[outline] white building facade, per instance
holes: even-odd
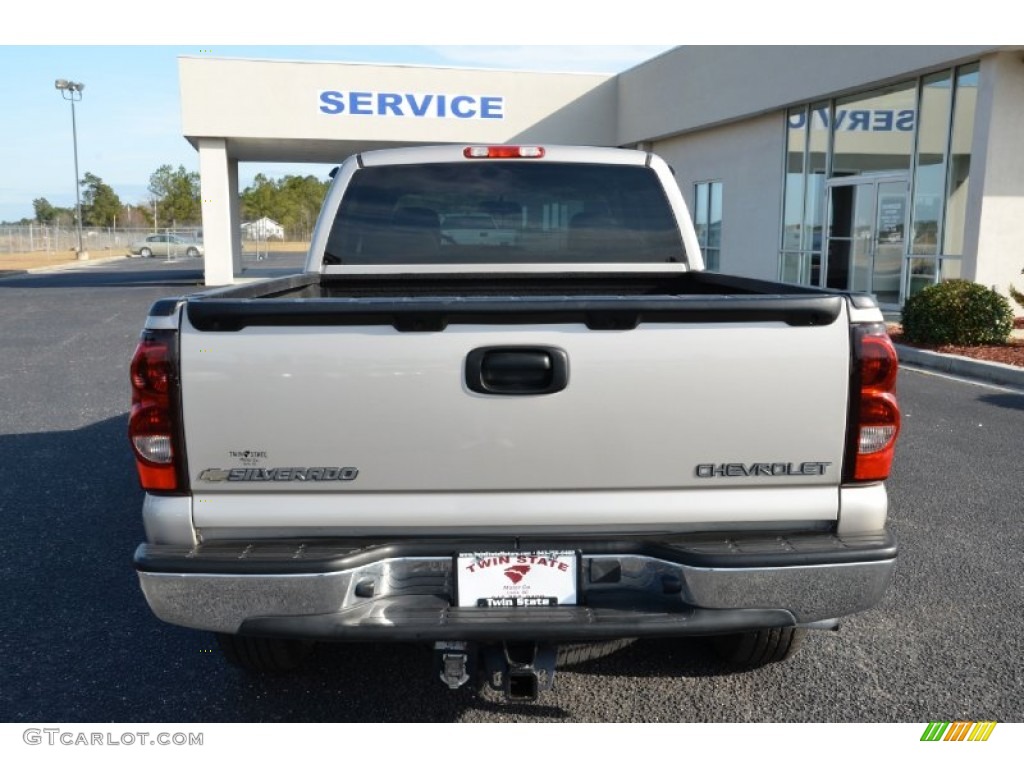
[[[673,167],[700,234],[709,267],[728,273],[873,293],[884,306],[896,308],[912,293],[943,278],[963,277],[1001,290],[1024,281],[1024,49],[991,46],[829,47],[679,47],[617,76],[347,64],[180,58],[183,134],[199,150],[208,284],[231,283],[241,272],[237,164],[244,161],[337,163],[353,152],[379,147],[439,143],[556,143],[638,147],[660,153]]]

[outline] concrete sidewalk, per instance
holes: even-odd
[[[898,344],[895,346],[901,363],[977,381],[1024,390],[1024,368],[1005,364],[978,360],[957,355],[939,353]]]
[[[31,274],[45,273],[79,268],[85,266],[123,260],[128,257],[124,254],[96,256],[85,260],[71,260],[61,263],[23,269],[0,269],[0,278],[10,277]]]

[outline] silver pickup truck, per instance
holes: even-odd
[[[134,556],[142,589],[155,615],[170,623],[215,632],[229,661],[253,670],[282,671],[298,664],[316,641],[410,641],[434,643],[439,678],[455,689],[482,667],[487,682],[514,698],[531,699],[551,685],[557,665],[607,652],[635,638],[707,636],[730,663],[751,666],[784,659],[794,651],[805,628],[835,628],[838,618],[870,607],[882,598],[893,573],[898,548],[886,524],[888,475],[901,419],[894,394],[898,361],[872,298],[706,272],[687,209],[667,164],[644,151],[554,146],[443,146],[367,152],[349,158],[336,170],[301,274],[156,302],[131,365],[130,437],[142,486],[146,539]],[[441,237],[442,220],[474,211],[499,212],[516,237],[502,247]]]

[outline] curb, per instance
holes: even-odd
[[[1024,390],[1024,368],[993,362],[981,361],[961,356],[934,352],[897,344],[895,347],[901,364],[905,363],[927,369],[983,382],[1018,388]]]
[[[44,273],[55,271],[60,271],[96,264],[120,260],[127,257],[123,255],[101,257],[80,261],[76,260],[58,264],[21,270],[4,270],[0,269],[0,279],[4,278]]]

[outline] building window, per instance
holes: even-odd
[[[778,275],[781,281],[867,290],[889,304],[898,304],[925,286],[960,275],[966,220],[976,96],[979,80],[979,64],[975,62],[927,74],[918,79],[816,103],[798,105],[787,110]],[[857,195],[865,198],[862,206],[843,205]],[[861,236],[854,237],[849,227],[861,223]],[[902,217],[908,230],[904,238],[902,225],[892,222]]]
[[[833,143],[830,178],[887,173],[906,172],[910,169],[916,122],[917,81],[901,82],[879,90],[838,99],[830,121]]]
[[[790,110],[788,116],[787,144],[783,204],[783,220],[780,268],[780,279],[785,282],[800,283],[810,282],[806,272],[806,261],[802,252],[805,188],[807,179],[806,168],[807,119],[806,108]]]
[[[975,63],[957,68],[949,158],[946,200],[946,215],[942,254],[946,256],[961,256],[963,249],[968,184],[970,176],[971,148],[976,100],[979,78],[979,65]]]
[[[716,271],[720,270],[721,259],[722,194],[722,182],[717,181],[700,182],[695,185],[694,223],[698,239],[704,258],[706,270]]]
[[[944,204],[948,132],[953,92],[951,72],[946,71],[923,78],[918,113],[919,130],[917,149],[911,229],[911,251],[916,256],[937,256],[939,249],[940,226]]]

